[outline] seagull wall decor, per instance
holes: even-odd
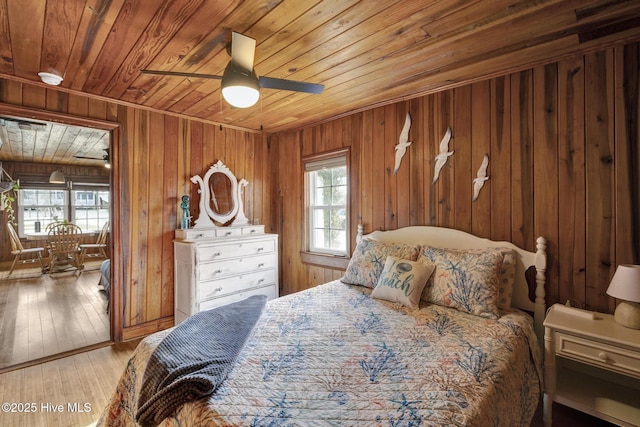
[[[413,142],[408,141],[409,131],[411,124],[411,120],[409,112],[406,112],[406,118],[405,123],[399,137],[399,141],[395,148],[396,153],[395,158],[395,162],[394,175],[398,172],[402,159],[406,152],[406,150]]]
[[[474,189],[472,202],[475,202],[478,198],[480,191],[483,186],[485,181],[489,179],[487,175],[487,169],[489,162],[489,155],[485,153],[483,161],[480,167],[477,172],[477,177],[473,181]]]
[[[432,184],[435,184],[438,180],[440,171],[447,161],[448,157],[455,153],[452,151],[448,152],[449,148],[448,146],[451,138],[451,129],[452,128],[448,127],[443,138],[442,139],[439,146],[439,154],[435,158],[434,178],[433,179]]]

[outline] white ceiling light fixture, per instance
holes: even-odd
[[[62,171],[58,170],[56,170],[51,173],[49,180],[49,183],[54,184],[63,184],[66,182],[65,177]]]
[[[228,103],[237,108],[247,108],[253,106],[258,100],[260,95],[258,78],[253,70],[249,71],[237,65],[231,60],[225,69],[221,84],[223,97]]]
[[[63,81],[62,77],[52,73],[46,72],[39,72],[38,74],[43,82],[48,85],[57,86]]]

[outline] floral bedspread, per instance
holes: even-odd
[[[183,405],[173,416],[164,420],[163,426],[494,426],[529,426],[538,402],[541,388],[540,353],[531,320],[526,314],[516,311],[505,313],[496,321],[435,305],[422,306],[419,310],[410,310],[398,304],[369,298],[371,289],[348,285],[335,281],[308,290],[270,301],[241,354],[237,364],[214,396]],[[98,424],[105,426],[135,425],[136,402],[146,363],[153,350],[168,331],[163,331],[143,339],[135,352]]]

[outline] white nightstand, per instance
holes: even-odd
[[[622,426],[640,426],[640,331],[623,327],[614,322],[612,315],[595,313],[595,319],[580,317],[552,307],[544,322],[545,372],[544,419],[545,426],[551,426],[552,402],[556,402]]]

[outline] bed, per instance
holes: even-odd
[[[544,310],[546,254],[544,238],[538,238],[535,252],[527,252],[507,242],[494,242],[451,229],[424,226],[374,232],[364,236],[359,225],[358,241],[344,278],[267,302],[224,378],[212,395],[181,404],[164,420],[144,420],[143,425],[182,426],[463,426],[529,426],[538,404],[542,388],[540,340]],[[176,333],[178,327],[146,337],[135,351],[97,425],[135,425],[144,383],[150,373],[145,371],[156,351]],[[455,281],[466,290],[447,288]]]
[[[110,294],[110,290],[111,286],[110,281],[111,276],[110,271],[110,259],[106,259],[101,263],[100,270],[100,277],[98,285],[101,286],[105,293],[107,301],[107,306],[106,311],[109,312],[110,308],[110,303],[111,299]]]

